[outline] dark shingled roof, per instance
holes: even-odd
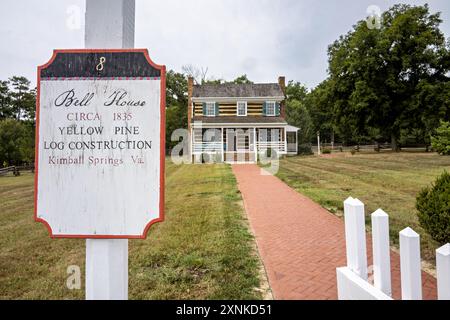
[[[274,117],[252,116],[241,117],[235,116],[225,116],[211,117],[197,116],[193,118],[193,122],[200,121],[206,124],[214,124],[227,123],[240,124],[257,123],[266,124],[264,123],[270,124],[277,123],[286,124],[286,120],[281,117]]]
[[[278,83],[268,83],[264,84],[214,84],[194,85],[193,90],[193,98],[206,98],[229,97],[231,98],[236,97],[283,97],[284,95],[283,91]]]

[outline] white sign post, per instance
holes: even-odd
[[[38,68],[38,89],[37,110],[35,220],[45,224],[53,238],[86,238],[86,299],[128,299],[128,239],[144,239],[151,224],[163,220],[164,201],[165,67],[152,63],[146,49],[123,49],[134,45],[134,0],[87,0],[86,21],[86,47],[95,49],[73,50],[56,50],[48,63]]]
[[[318,152],[318,156],[322,155],[321,154],[320,139],[320,133],[321,132],[317,131],[317,142]]]

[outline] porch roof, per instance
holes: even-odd
[[[207,124],[275,124],[286,125],[287,123],[284,118],[280,117],[274,117],[252,116],[239,117],[237,116],[226,116],[212,117],[198,116],[193,118],[193,122],[200,122]]]
[[[291,125],[287,125],[289,126],[286,126],[286,131],[289,132],[297,132],[301,129],[299,128]]]

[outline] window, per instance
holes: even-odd
[[[266,101],[266,115],[269,116],[275,116],[276,108],[276,103],[272,101],[268,101],[267,103]]]
[[[205,116],[213,117],[217,114],[215,113],[216,107],[216,103],[214,102],[208,102],[206,103]]]
[[[243,101],[239,102],[237,102],[237,116],[247,116],[247,102]]]

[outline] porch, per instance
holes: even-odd
[[[287,126],[282,127],[246,127],[238,128],[234,127],[206,128],[194,128],[192,134],[191,148],[194,162],[214,162],[237,163],[253,163],[257,162],[258,157],[264,154],[275,152],[279,155],[293,154],[297,154],[297,134],[298,128]]]

